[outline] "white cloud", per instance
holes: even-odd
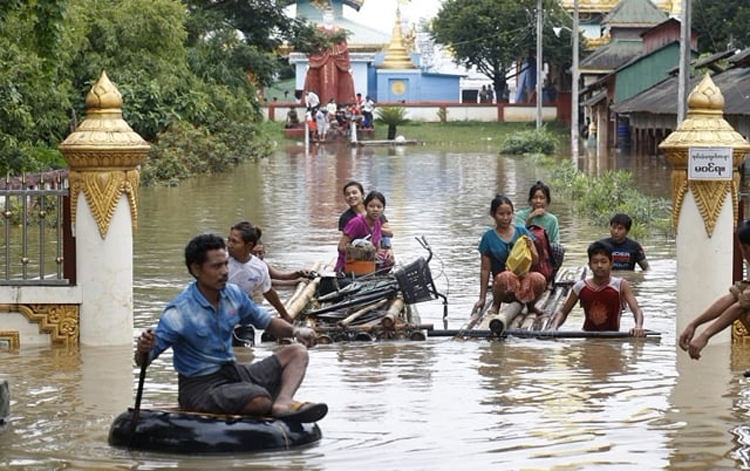
[[[400,0],[366,0],[359,12],[345,7],[343,16],[387,33],[391,32],[395,18],[396,7]],[[410,23],[418,23],[421,18],[429,19],[435,16],[440,8],[441,0],[411,0],[401,7],[402,20],[406,20]]]

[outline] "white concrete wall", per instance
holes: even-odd
[[[407,110],[407,118],[414,121],[425,122],[440,122],[439,113],[440,107],[436,105],[435,106],[413,107],[404,106]]]
[[[395,104],[393,105],[406,107],[408,119],[421,122],[440,122],[439,111],[442,106],[447,110],[447,121],[470,121],[497,122],[498,111],[496,105],[486,106],[475,105],[465,106],[458,104],[446,104],[412,105],[408,104]],[[504,122],[536,122],[536,106],[532,104],[527,106],[512,105],[504,107]],[[551,121],[557,118],[557,107],[548,105],[542,107],[542,115],[543,121]],[[276,106],[274,121],[284,121],[289,103],[278,102]],[[265,119],[269,120],[269,109],[265,106],[262,110]],[[388,103],[379,103],[381,107]]]
[[[504,112],[504,122],[536,122],[536,109],[535,105],[530,105],[528,106],[506,106]],[[557,108],[553,106],[542,106],[542,121],[551,121],[557,118]]]
[[[498,110],[496,106],[477,106],[473,107],[468,107],[450,106],[446,108],[447,114],[446,121],[470,121],[497,122]]]

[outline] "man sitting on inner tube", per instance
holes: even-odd
[[[313,347],[317,342],[317,336],[313,329],[295,327],[261,309],[236,285],[228,282],[228,257],[224,239],[215,234],[202,234],[193,238],[185,247],[185,263],[195,281],[168,303],[161,315],[156,328],[143,331],[138,339],[135,360],[138,365],[148,364],[169,347],[173,348],[173,365],[178,374],[178,400],[181,408],[190,411],[224,414],[239,414],[276,417],[284,420],[305,423],[315,422],[327,415],[327,404],[294,401],[294,396],[304,377],[308,361],[307,347]],[[251,364],[237,364],[232,348],[232,331],[236,324],[251,324],[270,333],[276,338],[293,337],[300,342],[282,347],[269,357]]]

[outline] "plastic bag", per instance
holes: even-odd
[[[531,240],[525,235],[521,235],[516,241],[510,251],[506,260],[506,269],[512,272],[518,276],[523,276],[527,274],[531,267],[533,258],[531,250],[528,242]]]

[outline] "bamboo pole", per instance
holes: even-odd
[[[311,280],[307,279],[302,279],[296,286],[295,290],[292,294],[287,300],[284,304],[285,308],[288,310],[291,305],[294,301],[296,297],[297,297],[303,292],[305,287],[309,284]],[[320,268],[322,262],[315,262],[312,268],[312,270],[317,272]]]
[[[548,315],[545,320],[545,322],[538,328],[545,329],[549,328],[559,305],[565,299],[566,299],[571,287],[569,286],[564,288],[562,287],[557,287],[555,291],[554,295],[548,304],[546,311]]]
[[[302,291],[287,308],[288,313],[292,319],[295,319],[298,314],[303,310],[314,296],[320,281],[319,277],[309,281]],[[330,268],[332,265],[331,261],[325,268]]]
[[[467,330],[446,329],[444,330],[427,330],[428,337],[449,337],[460,336],[482,338],[504,338],[510,336],[521,338],[553,339],[554,338],[608,338],[615,339],[617,338],[628,339],[632,338],[636,341],[641,341],[645,339],[661,340],[661,333],[657,331],[646,330],[645,337],[632,337],[628,331],[573,331],[551,330],[530,331],[521,329],[507,329],[500,334],[496,334],[490,330],[485,329]]]
[[[311,300],[316,291],[318,283],[316,279],[309,282],[295,299],[290,304],[287,311],[291,318],[294,319]]]
[[[404,302],[402,298],[398,297],[392,300],[386,312],[381,321],[381,325],[386,328],[389,329],[393,328],[396,324],[396,319],[399,318],[402,311],[404,307]]]
[[[509,322],[506,326],[506,328],[515,328],[519,329],[521,328],[523,323],[527,316],[525,312],[522,307],[521,312],[517,315],[508,321]]]
[[[535,324],[538,324],[541,315],[531,312],[527,312],[524,317],[517,322],[513,323],[514,327],[517,324],[519,328],[533,330]],[[550,289],[546,289],[535,303],[535,307],[543,311],[545,311],[548,302],[552,291]]]
[[[508,303],[496,316],[490,320],[489,325],[490,329],[497,334],[499,334],[508,327],[513,320],[524,308],[523,304],[516,302]]]
[[[490,301],[485,302],[484,306],[481,308],[472,312],[469,319],[467,321],[458,331],[471,330],[478,322],[482,321],[483,317],[490,307],[492,303],[490,299]]]
[[[339,322],[339,326],[346,328],[351,322],[364,315],[384,305],[388,302],[388,299],[381,299],[381,300],[363,307],[356,311],[346,318]]]

